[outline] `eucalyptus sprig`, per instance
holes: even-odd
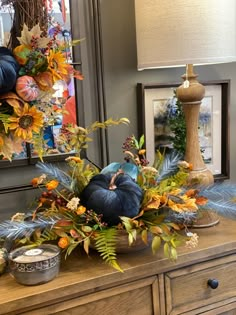
[[[61,134],[60,135],[58,141],[59,142],[63,144],[67,143],[67,150],[69,151],[73,151],[73,150],[78,154],[80,154],[81,150],[84,149],[88,148],[88,143],[93,141],[90,135],[94,132],[99,129],[106,129],[107,127],[122,124],[129,124],[129,120],[126,118],[121,118],[116,120],[111,118],[109,118],[109,119],[103,122],[99,122],[97,121],[93,123],[89,126],[85,128],[80,126],[71,126],[65,127]]]

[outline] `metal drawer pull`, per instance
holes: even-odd
[[[207,283],[209,287],[210,286],[212,289],[216,289],[217,288],[219,284],[218,280],[214,279],[209,279]]]

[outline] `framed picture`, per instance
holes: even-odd
[[[230,80],[202,82],[206,89],[205,96],[200,107],[199,120],[199,139],[204,161],[206,165],[213,173],[215,180],[224,180],[229,178],[229,123],[228,119],[229,103],[229,96]],[[173,117],[176,106],[175,90],[180,85],[179,83],[165,84],[147,84],[137,83],[137,90],[138,116],[139,135],[145,134],[145,140],[148,159],[151,165],[154,160],[155,152],[159,149],[165,147],[173,149],[173,133],[168,123],[170,114]]]

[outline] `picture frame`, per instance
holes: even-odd
[[[205,96],[200,107],[199,120],[199,138],[200,144],[203,154],[203,158],[206,165],[212,172],[215,180],[224,180],[229,179],[230,174],[229,151],[229,108],[230,80],[218,80],[214,81],[201,82],[205,87]],[[171,137],[171,131],[167,122],[167,114],[172,106],[171,101],[174,105],[176,101],[174,92],[180,83],[147,84],[137,83],[137,90],[138,120],[138,130],[139,136],[144,134],[145,138],[145,145],[147,152],[147,158],[151,166],[154,160],[155,151],[161,148],[166,147],[170,149],[173,148]]]

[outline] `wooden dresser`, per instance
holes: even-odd
[[[184,247],[179,248],[178,262],[174,263],[162,257],[162,251],[153,257],[150,249],[130,254],[123,254],[118,256],[120,265],[124,269],[124,273],[117,272],[102,262],[95,252],[91,253],[91,257],[75,254],[62,262],[61,271],[56,279],[43,285],[28,287],[17,284],[9,274],[4,274],[0,279],[0,314],[18,314],[38,315],[57,314],[80,315],[145,315],[184,314],[231,315],[236,314],[236,222],[221,219],[218,225],[210,228],[197,230],[200,237],[198,247],[192,251]],[[211,286],[218,285],[214,290]],[[213,279],[217,281],[208,282]]]

